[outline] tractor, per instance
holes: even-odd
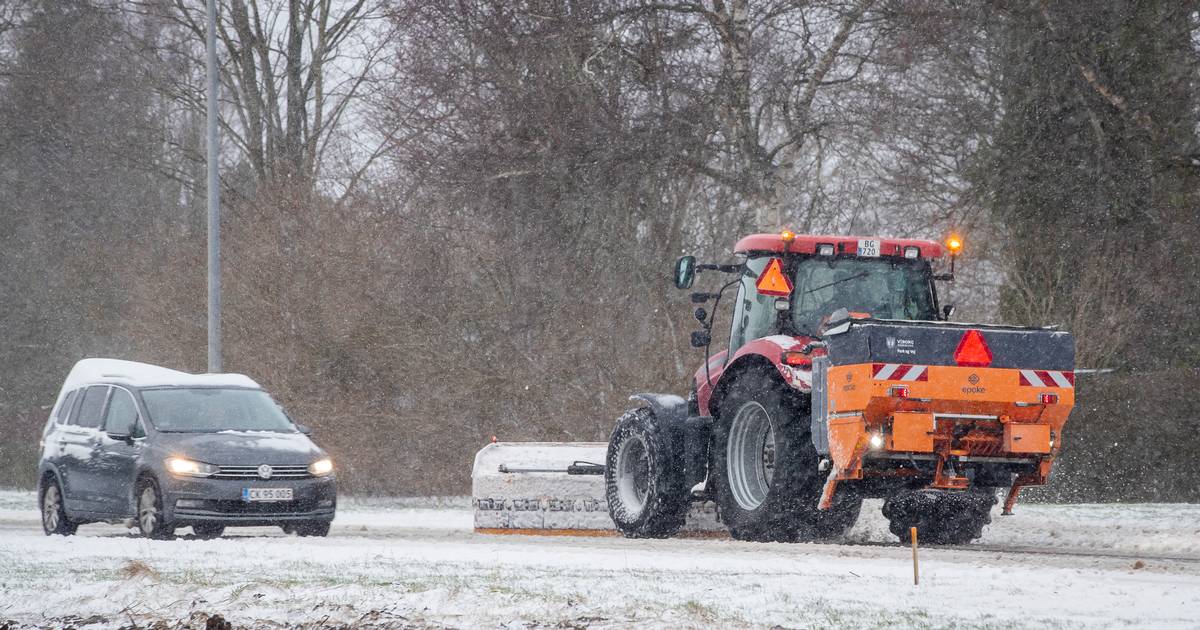
[[[642,393],[632,397],[639,405],[620,416],[608,442],[603,469],[605,503],[616,529],[629,538],[663,538],[678,533],[693,503],[715,501],[718,517],[734,539],[767,542],[811,541],[840,538],[856,523],[865,498],[880,498],[892,533],[907,543],[914,528],[923,543],[963,544],[980,537],[1002,490],[1007,492],[1002,512],[1010,513],[1022,487],[1045,484],[1062,442],[1062,430],[1074,403],[1074,342],[1071,334],[1053,329],[951,322],[954,306],[939,304],[938,283],[953,281],[954,263],[964,244],[956,236],[945,241],[803,235],[786,232],[745,236],[734,246],[734,263],[698,263],[693,255],[679,258],[672,272],[677,289],[691,290],[697,276],[715,277],[710,290],[690,293],[700,329],[691,333],[691,344],[705,353],[685,395]],[[728,325],[728,341],[713,353],[715,335],[723,340]]]

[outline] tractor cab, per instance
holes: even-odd
[[[751,339],[774,334],[787,334],[814,337],[830,315],[843,308],[850,313],[862,313],[876,319],[937,320],[937,299],[929,259],[888,256],[862,258],[852,255],[788,255],[782,258],[773,252],[748,252],[744,271],[739,281],[734,306],[729,348],[735,349]]]
[[[704,329],[693,335],[693,345],[706,348],[706,361],[696,373],[695,390],[700,412],[709,415],[709,402],[724,372],[762,363],[762,357],[776,363],[781,354],[819,339],[836,312],[858,319],[933,321],[949,318],[950,308],[940,312],[934,280],[951,279],[952,275],[935,275],[931,262],[941,259],[948,250],[953,256],[961,247],[961,239],[952,238],[946,248],[933,241],[834,236],[799,236],[786,230],[780,234],[753,234],[738,241],[734,253],[745,261],[739,265],[698,265],[693,257],[682,257],[676,264],[676,287],[689,289],[697,271],[721,271],[733,276],[715,293],[692,293],[694,302],[716,301],[712,313],[702,308],[696,314]],[[708,352],[714,340],[725,336],[717,327],[722,312],[731,312],[727,349],[714,353]],[[790,372],[783,377],[804,389],[808,387],[807,375]],[[733,305],[721,309],[721,303],[733,291]],[[795,359],[808,365],[812,362]]]

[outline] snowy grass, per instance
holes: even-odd
[[[1046,556],[922,549],[922,584],[914,588],[908,549],[877,546],[752,544],[725,540],[665,540],[484,536],[471,533],[471,513],[466,500],[344,499],[331,536],[323,540],[286,537],[274,528],[232,529],[220,540],[151,541],[132,536],[123,528],[91,524],[72,537],[45,537],[39,532],[33,492],[0,492],[0,621],[33,626],[118,627],[159,623],[201,626],[212,613],[244,626],[345,624],[366,627],[709,627],[1012,628],[1035,627],[1196,627],[1200,616],[1200,563],[1147,559],[1138,570],[1129,559]],[[1195,554],[1200,506],[1027,506],[989,528],[985,543],[1033,546],[1048,541],[1083,549],[1102,549],[1111,544],[1139,545],[1164,555]],[[868,505],[851,536],[868,543],[888,539],[877,505]]]

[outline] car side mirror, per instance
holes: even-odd
[[[674,282],[677,289],[687,289],[691,287],[694,281],[696,266],[696,260],[694,256],[681,256],[675,263]]]
[[[708,331],[695,331],[691,333],[691,345],[696,348],[705,348],[711,343],[711,336]]]
[[[299,432],[305,435],[309,435],[312,433],[312,429],[309,426],[301,424],[296,424],[296,427]]]
[[[943,309],[943,319],[948,322],[955,311],[955,305],[944,305],[942,311]]]
[[[119,441],[131,443],[137,431],[137,423],[136,420],[122,431],[106,432],[107,436],[114,441]]]

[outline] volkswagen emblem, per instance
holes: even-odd
[[[264,464],[259,466],[257,470],[258,476],[262,479],[266,480],[271,478],[273,474],[273,468],[269,465]]]

